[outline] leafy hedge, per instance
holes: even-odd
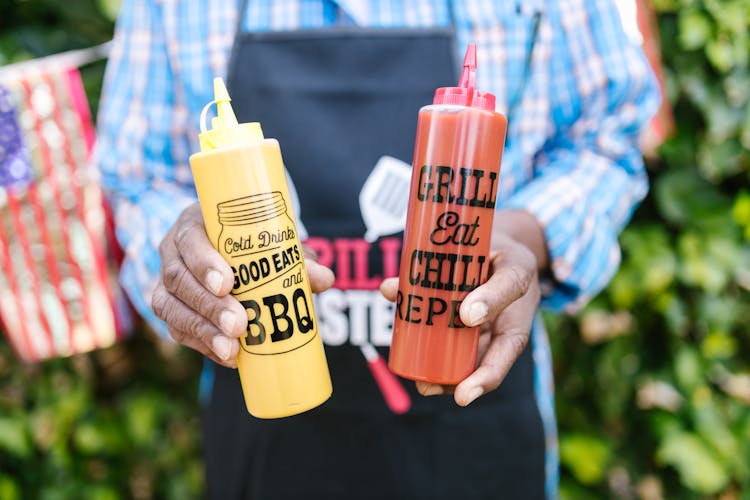
[[[621,238],[625,261],[609,288],[576,318],[547,316],[555,358],[561,445],[563,498],[750,498],[750,182],[750,75],[748,71],[750,0],[657,0],[669,99],[674,108],[678,131],[649,165],[653,191]],[[141,336],[104,352],[30,366],[19,364],[5,345],[0,345],[0,498],[117,498],[121,496],[183,498],[200,496],[202,483],[196,391],[201,359],[187,351],[170,349]],[[117,1],[99,0],[25,0],[4,9],[0,22],[0,64],[87,45],[109,39]],[[84,69],[84,78],[95,106],[101,79],[101,64]]]
[[[168,498],[179,500],[202,497],[203,473],[200,449],[199,407],[196,397],[202,358],[193,352],[153,340],[149,335],[141,334],[127,342],[107,350],[31,366],[18,363],[6,342],[0,339],[0,500],[35,498],[47,500],[77,499]],[[0,16],[0,65],[35,57],[102,43],[111,39],[117,0],[27,0],[22,2],[3,3]],[[97,107],[104,65],[98,63],[84,67],[81,73],[93,108]]]
[[[149,340],[138,338],[127,344],[89,355],[82,355],[66,360],[56,360],[33,366],[18,364],[6,344],[0,347],[0,500],[25,498],[62,499],[174,498],[181,499],[198,497],[203,488],[203,474],[200,453],[198,413],[196,394],[200,363],[198,356],[175,348],[159,351]]]
[[[677,128],[675,136],[659,150],[659,158],[650,163],[651,194],[621,238],[625,262],[609,287],[577,318],[549,318],[555,354],[564,497],[577,499],[602,497],[685,498],[719,495],[723,498],[750,498],[750,276],[750,195],[748,179],[750,160],[750,75],[748,71],[750,4],[747,0],[657,0],[669,101],[673,104]]]

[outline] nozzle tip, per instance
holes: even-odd
[[[218,102],[231,101],[230,97],[227,90],[223,80],[221,77],[216,77],[213,82],[214,84],[214,100]]]
[[[476,43],[469,43],[464,58],[462,72],[458,86],[466,88],[475,88],[475,77],[477,65],[476,58]]]
[[[477,64],[476,63],[476,45],[477,44],[473,43],[468,44],[463,63],[463,67],[476,68]]]

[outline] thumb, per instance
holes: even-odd
[[[318,263],[313,259],[308,258],[305,262],[305,266],[310,280],[311,288],[313,293],[319,293],[329,289],[333,286],[335,279],[335,275],[331,269]]]
[[[380,291],[383,296],[388,300],[392,302],[396,300],[398,290],[398,286],[399,280],[395,277],[391,278],[388,278],[383,281],[380,286]]]

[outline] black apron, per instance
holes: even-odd
[[[457,407],[450,396],[424,398],[415,391],[413,382],[402,380],[412,399],[412,410],[402,417],[389,412],[358,348],[347,341],[338,347],[325,346],[333,383],[333,398],[317,409],[289,418],[263,422],[246,413],[237,372],[218,366],[203,421],[208,494],[215,499],[255,498],[390,498],[488,498],[531,499],[544,497],[544,434],[534,394],[531,349],[527,347],[499,389],[479,399],[466,409]],[[436,87],[455,85],[457,70],[452,30],[439,29],[421,30],[343,28],[261,33],[237,33],[229,66],[228,83],[238,121],[260,121],[266,136],[279,139],[283,159],[299,194],[303,221],[311,237],[331,242],[361,239],[366,229],[359,209],[358,194],[380,156],[387,155],[411,162],[418,108],[431,102]],[[383,270],[380,245],[372,244],[368,251],[368,276],[381,277]],[[325,329],[325,317],[318,317],[321,330]]]

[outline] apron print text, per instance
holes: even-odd
[[[380,284],[384,278],[397,276],[402,243],[401,238],[393,237],[381,238],[377,243],[371,244],[363,238],[336,238],[312,237],[304,242],[319,255],[318,262],[329,267],[335,272],[336,278],[333,288],[314,296],[315,308],[318,320],[321,337],[325,344],[331,346],[339,346],[347,344],[358,346],[368,343],[377,346],[390,346],[394,314],[394,304],[386,300],[379,291]],[[374,272],[371,256],[373,244],[377,246],[382,274]]]

